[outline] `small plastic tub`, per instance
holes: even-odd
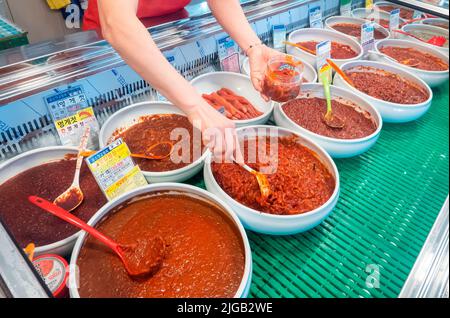
[[[285,102],[295,98],[299,95],[303,76],[304,66],[301,61],[292,56],[288,55],[289,56],[275,56],[269,60],[266,71],[263,84],[263,94],[270,98],[272,100],[278,102]]]

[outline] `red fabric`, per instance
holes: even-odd
[[[137,13],[137,17],[141,19],[145,18],[162,16],[176,12],[182,9],[191,2],[189,0],[139,0],[138,8]],[[100,29],[100,26],[97,0],[89,0],[87,9],[84,14],[83,26],[83,30]]]

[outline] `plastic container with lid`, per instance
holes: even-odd
[[[299,95],[302,81],[304,66],[302,62],[294,57],[289,55],[284,56],[276,56],[271,58],[268,63],[262,87],[263,93],[272,100],[278,102],[285,102],[295,98]]]
[[[66,260],[59,255],[51,254],[46,254],[35,258],[32,262],[37,271],[40,275],[55,298],[64,298],[68,296],[67,279],[68,281],[68,264]]]

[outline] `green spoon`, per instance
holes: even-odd
[[[322,72],[321,77],[322,82],[324,90],[324,94],[326,98],[327,106],[327,111],[324,117],[323,118],[324,123],[331,128],[337,129],[341,129],[344,127],[344,123],[342,119],[334,115],[332,111],[331,95],[330,90],[330,85],[327,74],[324,72]]]

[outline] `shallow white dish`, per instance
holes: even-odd
[[[356,8],[351,11],[351,15],[352,17],[364,19],[370,21],[375,20],[373,21],[378,21],[382,19],[385,20],[389,21],[390,19],[390,14],[387,12],[378,10],[374,10],[363,8]],[[401,18],[399,18],[399,24],[402,25],[405,21]],[[379,24],[381,23],[376,22]]]
[[[351,68],[359,66],[371,67],[384,70],[393,73],[397,74],[403,78],[416,84],[424,88],[429,93],[429,98],[424,102],[417,104],[398,104],[385,101],[368,95],[358,90],[343,80],[339,74],[336,74],[334,78],[334,85],[349,89],[369,102],[378,110],[384,122],[395,123],[402,123],[412,121],[417,119],[426,113],[431,105],[433,93],[429,86],[422,80],[415,75],[403,69],[393,65],[379,62],[369,61],[357,61],[353,62],[348,62],[341,67],[344,71]]]
[[[236,213],[246,229],[265,234],[278,235],[287,235],[294,234],[306,231],[320,224],[333,210],[338,200],[340,188],[339,175],[336,165],[326,151],[311,139],[301,135],[289,129],[272,126],[264,126],[260,125],[241,128],[237,130],[239,138],[247,137],[250,138],[263,135],[272,136],[287,136],[293,134],[299,136],[299,142],[316,153],[321,161],[329,170],[335,179],[336,184],[333,194],[325,204],[316,209],[302,214],[294,215],[277,215],[261,212],[248,207],[231,198],[219,185],[215,179],[212,172],[210,158],[207,159],[204,168],[204,180],[207,190],[216,195],[230,205]]]
[[[336,31],[327,29],[305,28],[291,32],[287,41],[295,43],[307,41],[315,41],[319,42],[328,40],[337,42],[348,45],[357,53],[357,56],[349,59],[331,59],[339,66],[347,62],[361,59],[363,55],[363,50],[359,42],[348,36]],[[310,64],[315,68],[317,67],[316,60],[316,56],[298,48],[288,45],[286,47],[287,53],[298,57],[300,60],[305,61]]]
[[[273,102],[266,102],[261,96],[259,92],[255,90],[249,76],[237,73],[229,72],[211,72],[198,76],[191,81],[192,86],[197,89],[199,94],[210,94],[223,88],[227,88],[231,90],[236,94],[245,97],[256,108],[263,114],[255,118],[244,120],[234,120],[236,127],[240,127],[258,124],[263,124],[267,122],[271,116],[273,111]]]
[[[239,287],[234,297],[237,298],[243,298],[247,297],[250,288],[252,276],[252,255],[248,239],[245,231],[240,221],[229,205],[213,194],[194,186],[184,184],[172,183],[160,183],[139,188],[125,194],[109,202],[101,209],[89,220],[88,224],[95,227],[106,216],[117,207],[131,199],[135,199],[164,191],[186,194],[211,203],[219,207],[234,225],[242,240],[245,256],[245,263],[243,276]],[[77,260],[82,247],[87,237],[87,233],[82,231],[75,245],[71,256],[70,263],[71,269],[76,268]],[[69,290],[71,298],[80,298],[77,284],[79,271],[71,270],[69,276]]]
[[[143,102],[128,106],[118,111],[108,118],[108,119],[103,125],[99,134],[99,139],[100,147],[103,148],[110,142],[113,135],[118,129],[126,129],[138,123],[138,119],[143,116],[162,114],[177,114],[186,116],[187,115],[178,108],[167,102]],[[182,182],[192,177],[200,171],[204,163],[208,150],[205,150],[201,157],[183,168],[162,172],[156,172],[142,171],[145,177],[149,183],[170,182]]]
[[[338,100],[346,104],[358,106],[361,109],[368,112],[372,117],[378,128],[370,135],[363,138],[353,139],[341,139],[324,136],[315,133],[300,126],[287,116],[283,109],[281,104],[275,105],[274,112],[274,116],[275,122],[278,126],[290,129],[303,136],[308,137],[322,147],[334,158],[346,158],[359,155],[370,149],[377,141],[381,131],[382,125],[382,121],[381,116],[374,106],[364,99],[349,90],[331,85],[331,93],[332,99]],[[308,98],[315,97],[324,98],[323,87],[321,84],[303,84],[301,93],[297,98]]]
[[[412,48],[417,49],[423,52],[428,53],[441,59],[449,65],[449,56],[441,52],[441,51],[430,46],[422,43],[399,39],[386,39],[375,44],[375,52],[379,53],[369,53],[369,57],[371,60],[383,62],[391,64],[408,71],[419,77],[431,87],[435,87],[445,82],[449,79],[449,70],[443,71],[428,71],[408,66],[386,56],[380,52],[380,49],[385,46],[391,46],[405,48]]]
[[[313,83],[317,82],[317,73],[314,67],[313,67],[308,63],[304,61],[302,61],[302,62],[304,66],[303,78],[309,83]],[[245,58],[243,62],[242,67],[243,74],[250,76],[250,68],[249,61],[248,57],[246,58]]]
[[[406,32],[417,31],[423,31],[427,32],[432,33],[437,36],[443,36],[448,39],[447,40],[447,44],[450,44],[448,43],[449,35],[449,31],[445,29],[436,26],[421,24],[408,24],[404,26],[403,25],[402,30]],[[421,43],[428,46],[436,49],[442,52],[448,56],[449,54],[449,47],[441,47],[426,43],[409,36],[405,35],[399,34],[399,38],[409,40],[415,42]]]
[[[2,184],[9,179],[24,171],[43,164],[64,159],[67,154],[77,154],[78,151],[76,147],[56,146],[52,147],[45,147],[34,150],[28,151],[6,161],[0,165],[0,184]],[[62,240],[49,244],[41,246],[37,246],[35,250],[35,257],[44,254],[57,254],[63,256],[69,255],[80,232],[77,232],[72,235]]]
[[[348,36],[359,42],[360,40],[359,38],[352,36],[348,35],[333,28],[333,25],[341,23],[349,23],[359,25],[361,25],[360,26],[368,22],[365,19],[352,17],[342,16],[334,16],[327,18],[325,21],[325,27],[330,30],[333,30]],[[381,26],[377,23],[373,23],[374,27],[375,30],[379,31],[383,34],[385,35],[385,39],[390,37],[390,32],[385,28]],[[381,40],[382,39],[375,39],[375,43]]]

